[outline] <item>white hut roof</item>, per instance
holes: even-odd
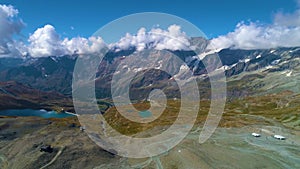
[[[253,136],[257,137],[261,135],[257,133],[252,133],[252,137]]]
[[[274,135],[274,138],[281,139],[285,139],[285,137],[280,135]]]

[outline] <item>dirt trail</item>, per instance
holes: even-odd
[[[5,156],[0,155],[0,168],[7,169],[8,167],[8,162]]]
[[[51,165],[51,164],[55,162],[56,159],[60,156],[63,151],[65,147],[64,146],[60,148],[60,149],[53,159],[47,164],[40,168],[40,169],[44,169]]]

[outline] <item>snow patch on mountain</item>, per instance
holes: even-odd
[[[256,60],[257,59],[261,58],[261,54],[260,54],[256,56]]]
[[[280,61],[280,59],[278,59],[273,61],[272,60],[271,65],[277,65]]]
[[[246,63],[250,62],[250,59],[248,58],[243,61]]]

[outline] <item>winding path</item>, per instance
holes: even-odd
[[[64,146],[60,148],[60,149],[53,159],[48,163],[39,169],[44,169],[51,165],[51,164],[55,162],[55,161],[61,154],[65,147]]]

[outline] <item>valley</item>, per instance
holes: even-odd
[[[163,1],[159,0],[145,1],[65,1],[1,0],[0,5],[0,169],[300,169],[300,0],[228,1]]]
[[[134,159],[121,157],[106,151],[91,141],[87,134],[79,129],[81,125],[78,121],[76,117],[72,117],[57,119],[47,119],[35,117],[4,117],[0,118],[0,126],[1,146],[0,150],[1,158],[0,164],[1,168],[40,168],[49,163],[60,150],[60,155],[46,168],[55,168],[59,167],[70,168],[81,168],[83,165],[86,168],[122,168],[197,168],[234,168],[255,168],[299,168],[299,155],[297,148],[300,144],[300,134],[299,127],[300,119],[298,111],[300,110],[299,103],[299,95],[294,95],[290,92],[284,92],[279,94],[268,95],[257,97],[248,97],[240,100],[234,100],[227,102],[225,111],[218,128],[208,141],[200,145],[198,141],[200,132],[206,117],[209,106],[209,101],[201,101],[201,108],[195,125],[192,130],[182,142],[167,152],[158,156],[146,159]],[[130,135],[136,137],[150,137],[151,135],[160,133],[167,129],[172,123],[172,111],[168,112],[168,116],[162,115],[160,118],[161,121],[148,124],[130,124],[125,120],[115,115],[115,111],[112,106],[104,115],[108,123],[123,134]],[[53,153],[40,152],[39,149],[42,145],[51,145],[54,149]],[[272,138],[274,134],[284,135],[287,139],[282,141]],[[147,102],[136,105],[140,109],[147,108]],[[170,100],[173,110],[179,109],[175,102]],[[262,136],[258,138],[251,136],[252,132],[260,133]],[[282,102],[290,104],[282,104]]]
[[[154,69],[138,72],[130,84],[130,95],[133,105],[120,104],[123,112],[133,119],[141,119],[148,123],[140,123],[128,120],[118,112],[112,100],[109,89],[112,77],[120,64],[125,68],[119,71],[124,72],[129,70],[126,66],[137,66],[123,57],[140,57],[137,53],[125,51],[117,53],[109,53],[97,70],[95,83],[97,104],[105,120],[94,124],[92,119],[98,115],[62,116],[58,115],[37,117],[34,113],[28,117],[0,115],[0,168],[7,169],[14,168],[18,169],[51,168],[105,168],[109,169],[118,168],[144,168],[148,169],[157,168],[169,169],[202,168],[299,168],[299,155],[297,148],[300,144],[300,100],[299,75],[300,71],[299,48],[279,48],[275,50],[238,50],[226,49],[219,52],[220,59],[227,65],[214,69],[224,69],[227,83],[227,99],[224,111],[218,127],[211,137],[205,143],[199,144],[199,135],[204,126],[210,107],[210,83],[204,67],[199,60],[190,52],[155,51],[144,57],[154,58],[160,55],[164,55],[168,64],[164,68],[184,79],[184,74],[176,69],[182,66],[166,58],[175,54],[186,62],[197,79],[201,99],[199,112],[191,131],[180,143],[166,152],[150,158],[125,158],[100,147],[90,139],[91,135],[96,139],[106,136],[114,136],[114,132],[106,126],[110,125],[115,130],[124,135],[136,138],[146,138],[165,132],[175,121],[180,109],[180,98],[177,85],[168,86],[175,83],[171,75]],[[29,109],[35,112],[42,109],[59,113],[65,111],[75,113],[71,95],[71,89],[72,69],[76,60],[76,56],[63,56],[61,57],[50,57],[31,60],[18,60],[0,59],[2,63],[16,63],[12,65],[8,64],[0,70],[0,112],[13,110],[24,114]],[[155,109],[150,111],[150,101],[146,98],[153,89],[160,89],[167,93],[167,107],[160,115]],[[49,145],[53,148],[52,152],[40,152],[41,147]],[[191,116],[186,108],[182,117],[183,121]],[[287,140],[278,140],[273,137],[275,134],[284,136]],[[202,58],[212,64],[217,62],[208,56]],[[186,107],[194,107],[197,102],[190,101]],[[179,129],[183,126],[192,125],[188,122],[175,127]],[[261,137],[252,137],[252,132],[259,133]],[[96,130],[96,133],[85,131],[86,128]],[[128,107],[133,106],[139,111],[131,111]],[[122,80],[115,85],[122,86]],[[158,119],[152,121],[153,116]],[[158,105],[164,102],[157,102]]]

